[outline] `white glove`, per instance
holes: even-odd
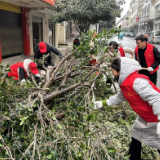
[[[21,81],[21,85],[22,85],[27,81],[24,79],[22,80]]]
[[[103,104],[102,105],[102,101],[97,101],[92,103],[94,103],[94,109],[97,109],[102,108]]]
[[[148,71],[153,71],[154,69],[152,67],[148,67]]]
[[[157,125],[157,132],[159,139],[160,137],[160,121]]]
[[[42,82],[38,83],[38,88],[40,88],[42,83],[40,83]]]

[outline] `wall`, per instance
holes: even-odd
[[[58,33],[58,44],[65,44],[66,42],[66,35],[65,22],[64,23],[60,23],[57,25]]]

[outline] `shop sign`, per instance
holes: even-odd
[[[54,5],[55,4],[55,0],[41,0],[51,5]]]

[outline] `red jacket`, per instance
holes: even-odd
[[[125,57],[125,53],[123,49],[123,47],[122,47],[118,49],[121,55],[121,57]]]
[[[16,63],[12,65],[9,67],[11,71],[9,72],[8,73],[9,78],[10,77],[14,77],[15,80],[18,80],[19,78],[18,70],[20,66],[21,67],[25,70],[24,71],[26,70],[25,69],[23,65],[23,62],[20,62]],[[25,72],[25,76],[26,78],[27,76],[27,72]]]
[[[148,43],[147,42],[147,47],[145,52],[144,55],[146,60],[147,66],[147,67],[151,67],[155,62],[155,56],[154,58],[153,48],[154,46]],[[140,64],[140,62],[138,54],[138,47],[136,47],[135,50],[136,57],[139,62]],[[155,70],[149,73],[151,74],[155,72],[159,69],[159,65],[156,69],[153,69]]]
[[[148,102],[144,101],[134,90],[133,88],[133,84],[136,78],[143,78],[148,80],[150,84],[153,88],[154,89],[160,93],[160,89],[159,89],[151,82],[147,76],[140,74],[139,74],[136,72],[134,72],[126,78],[124,82],[120,85],[121,91],[126,100],[128,101],[132,109],[141,117],[147,122],[158,122],[158,119],[156,115],[154,115],[152,108],[153,107],[149,105]]]

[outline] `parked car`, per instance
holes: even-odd
[[[138,36],[142,34],[141,33],[138,33],[134,36]]]
[[[127,37],[129,34],[128,32],[125,32],[124,35],[125,36]]]
[[[135,37],[135,34],[132,32],[128,32],[124,34],[126,35],[124,36],[129,37]]]
[[[151,43],[160,43],[160,30],[155,30],[151,32],[148,38],[148,42]]]

